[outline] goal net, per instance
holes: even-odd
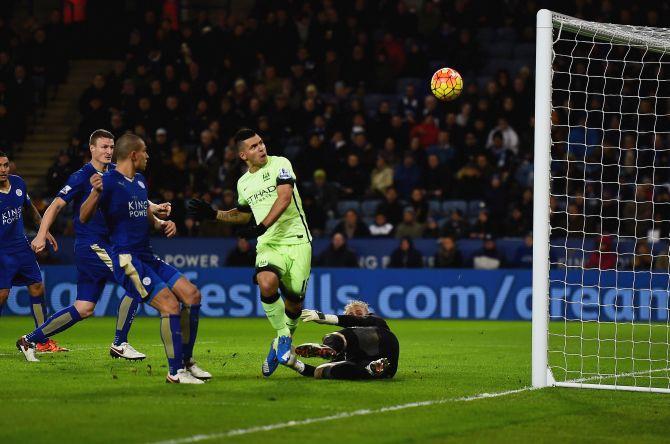
[[[533,279],[533,385],[539,387],[549,385],[643,391],[670,392],[670,318],[668,308],[670,289],[670,113],[670,29],[594,23],[543,10],[538,13],[536,69],[534,258]]]

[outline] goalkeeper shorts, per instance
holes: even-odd
[[[286,245],[259,244],[257,247],[257,253],[255,265],[256,269],[256,274],[263,271],[272,271],[278,275],[280,282],[280,288],[284,296],[290,299],[295,299],[300,300],[304,298],[311,270],[311,258],[312,252],[311,243],[302,243],[304,244]],[[253,281],[257,282],[255,276]]]

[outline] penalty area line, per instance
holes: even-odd
[[[238,436],[299,426],[331,421],[360,416],[364,416],[396,411],[413,408],[452,403],[477,401],[477,400],[501,397],[531,390],[535,390],[531,387],[525,387],[501,392],[487,393],[482,393],[465,397],[449,398],[434,400],[420,401],[409,403],[383,407],[375,409],[362,409],[325,416],[300,420],[293,420],[285,422],[253,427],[242,429],[234,429],[224,432],[209,434],[202,434],[181,438],[156,442],[152,444],[185,444],[216,439],[228,438]]]

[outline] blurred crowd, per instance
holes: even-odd
[[[64,81],[68,70],[68,33],[59,11],[54,9],[45,23],[39,23],[34,17],[30,17],[17,26],[12,26],[4,16],[0,13],[0,144],[2,150],[11,154],[19,148],[26,135],[28,122],[33,121],[38,111],[44,107],[49,94],[55,94],[58,85]]]
[[[77,133],[51,169],[50,176],[65,179],[67,173],[87,161],[87,137],[95,128],[107,128],[117,136],[131,130],[148,140],[150,159],[147,174],[155,201],[170,201],[181,236],[233,236],[234,228],[192,221],[185,216],[185,201],[198,196],[225,210],[236,206],[235,183],[245,170],[230,138],[241,125],[253,128],[263,137],[271,155],[287,156],[294,166],[308,221],[315,236],[332,236],[333,251],[325,253],[324,261],[352,261],[348,254],[336,252],[344,240],[361,237],[394,237],[400,240],[396,262],[414,264],[411,239],[437,237],[445,248],[461,239],[491,240],[501,237],[525,237],[531,228],[534,34],[535,14],[543,2],[505,1],[479,8],[476,1],[352,1],[272,2],[259,0],[246,15],[213,10],[200,12],[194,20],[177,23],[158,8],[146,7],[127,31],[124,60],[116,62],[111,72],[97,74],[79,100],[82,119]],[[626,2],[584,0],[561,6],[562,12],[591,19],[627,23],[657,20],[668,11],[644,9]],[[433,71],[447,65],[462,73],[466,87],[459,98],[451,102],[437,102],[427,88]],[[557,221],[562,210],[570,224],[570,207],[553,201]],[[61,180],[50,182],[50,192],[58,192]],[[458,255],[448,253],[442,260],[459,262]]]

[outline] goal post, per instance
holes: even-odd
[[[670,29],[590,22],[542,9],[537,16],[535,90],[532,339],[532,387],[556,386],[670,393],[670,40]]]

